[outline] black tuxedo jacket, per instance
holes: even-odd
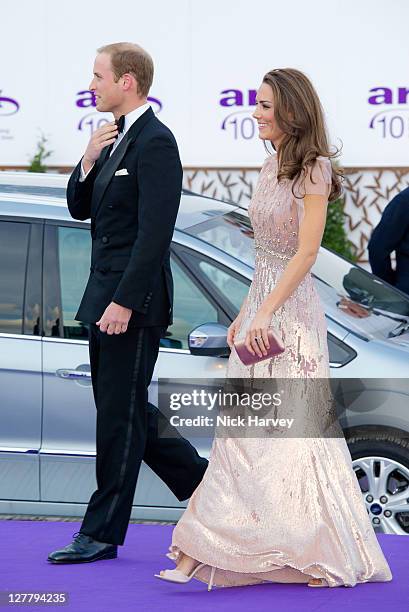
[[[73,218],[81,220],[91,219],[92,253],[89,279],[77,314],[75,319],[88,323],[94,323],[99,320],[107,306],[113,302],[133,310],[129,326],[166,326],[172,324],[173,286],[170,264],[170,246],[180,201],[182,185],[182,169],[176,142],[170,130],[157,119],[152,109],[148,109],[129,129],[110,157],[108,147],[103,150],[100,157],[84,181],[80,182],[81,162],[77,165],[70,178],[67,189],[67,200],[70,213]],[[127,169],[128,175],[115,175],[116,171]]]

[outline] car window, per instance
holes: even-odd
[[[245,298],[247,297],[249,289],[250,281],[243,278],[239,279],[239,278],[220,266],[207,260],[201,260],[198,265],[201,271],[211,283],[215,285],[222,295],[224,299],[231,303],[235,311],[239,311]]]
[[[58,261],[61,283],[61,296],[63,327],[64,337],[72,339],[86,339],[88,335],[87,327],[74,319],[82,298],[89,275],[91,240],[89,231],[84,228],[58,227]],[[190,331],[202,323],[219,321],[218,309],[176,260],[172,257],[171,262],[174,285],[174,294],[173,323],[168,329],[165,337],[161,342],[161,346],[168,348],[188,349],[188,335]]]
[[[23,323],[24,294],[30,227],[28,223],[0,221],[0,276],[1,280],[0,287],[0,333],[21,334]]]
[[[82,298],[89,275],[90,269],[91,238],[89,230],[84,228],[58,227],[58,259],[61,287],[61,297],[63,328],[63,334],[65,338],[74,339],[86,339],[88,335],[87,327],[74,319]]]
[[[217,248],[253,268],[255,259],[254,244],[253,240],[254,236],[252,227],[249,218],[236,211],[230,212],[186,229],[185,231],[190,234]]]
[[[345,365],[355,358],[357,354],[354,349],[353,349],[337,338],[330,333],[327,334],[329,357],[330,363],[336,365],[341,366]]]
[[[198,286],[176,260],[172,256],[171,261],[172,273],[174,284],[173,324],[168,329],[165,337],[161,341],[161,347],[167,348],[188,349],[188,334],[196,327],[204,323],[211,322],[220,322],[218,310],[203,291]]]

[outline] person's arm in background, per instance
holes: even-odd
[[[391,254],[399,245],[402,239],[409,230],[409,188],[407,188],[393,198],[390,203],[386,206],[379,223],[374,229],[368,244],[369,262],[373,273],[391,284],[395,284],[395,271],[392,267],[391,260]]]

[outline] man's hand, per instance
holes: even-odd
[[[122,306],[112,302],[106,309],[100,320],[96,324],[100,329],[101,332],[105,332],[109,335],[125,333],[127,330],[129,321],[133,310]]]
[[[100,156],[102,149],[114,143],[118,135],[118,130],[115,121],[113,121],[104,125],[96,130],[94,132],[89,142],[83,157],[83,169],[86,174]]]

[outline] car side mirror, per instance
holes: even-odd
[[[190,332],[188,338],[188,343],[191,355],[224,357],[228,357],[230,353],[230,349],[227,343],[227,327],[218,323],[207,323],[199,326]]]

